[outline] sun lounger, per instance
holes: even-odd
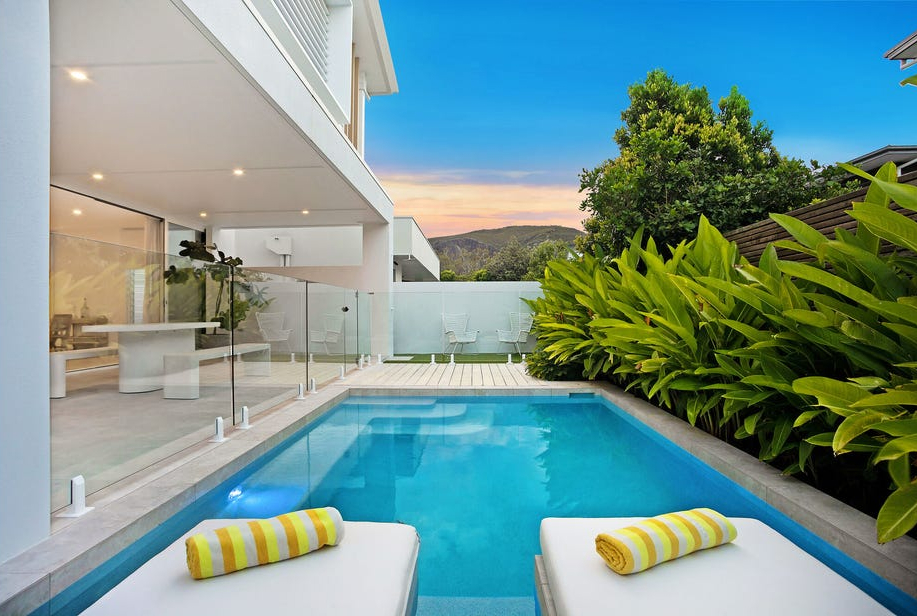
[[[542,556],[536,558],[536,583],[543,616],[582,616],[616,614],[638,615],[642,614],[767,615],[815,614],[854,615],[892,614],[858,588],[760,521],[746,518],[730,518],[739,532],[733,543],[695,553],[632,575],[619,575],[610,570],[594,550],[596,534],[637,522],[644,518],[549,518],[542,521],[540,533]]]
[[[92,605],[84,614],[99,615],[151,614],[174,615],[230,614],[277,615],[289,614],[406,616],[412,614],[416,603],[416,566],[419,544],[416,530],[409,525],[344,521],[345,533],[343,542],[293,559],[251,568],[214,578],[202,580],[192,580],[185,563],[185,537],[201,531],[215,529],[241,520],[205,520],[150,560]]]

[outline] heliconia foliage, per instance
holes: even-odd
[[[832,240],[794,217],[771,215],[794,238],[769,246],[754,266],[703,217],[694,240],[672,247],[667,258],[639,231],[618,257],[584,255],[579,262],[553,261],[546,266],[542,298],[532,301],[539,347],[528,363],[532,373],[549,379],[566,376],[609,379],[680,417],[730,442],[754,437],[759,458],[782,465],[787,472],[818,472],[814,461],[819,447],[831,447],[835,455],[856,451],[887,472],[893,491],[880,510],[877,521],[879,543],[899,537],[917,525],[917,474],[913,463],[917,449],[917,280],[917,222],[888,207],[890,202],[917,212],[917,187],[897,183],[894,165],[888,164],[873,177],[851,166],[846,169],[871,181],[866,197],[849,212],[858,224],[853,232],[838,228]],[[805,261],[784,260],[777,256],[777,247],[807,256]],[[820,464],[831,464],[834,456],[819,456]]]

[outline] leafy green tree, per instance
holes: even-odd
[[[446,269],[441,271],[440,277],[440,281],[455,281],[457,277],[456,272],[450,269]]]
[[[523,245],[514,237],[488,261],[485,267],[489,275],[489,280],[508,281],[521,281],[528,271],[531,253],[530,249]]]
[[[809,167],[801,161],[781,156],[772,143],[772,131],[761,121],[753,122],[749,102],[734,86],[714,110],[706,88],[680,84],[662,70],[651,71],[644,82],[629,87],[630,106],[622,112],[623,126],[614,132],[621,155],[581,174],[581,190],[587,194],[580,208],[590,214],[584,225],[587,233],[579,247],[592,251],[597,245],[616,255],[641,225],[663,247],[695,236],[700,215],[706,216],[714,226],[725,231],[766,218],[768,212],[782,212],[845,192],[839,180],[843,173],[832,167],[820,170],[814,160]]]
[[[558,260],[566,260],[571,253],[571,247],[565,242],[561,240],[545,240],[533,248],[531,252],[527,271],[522,280],[539,280],[545,277],[545,269],[549,261]]]
[[[492,280],[489,273],[487,269],[479,269],[471,274],[470,278],[474,281],[485,281]]]

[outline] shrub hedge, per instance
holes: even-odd
[[[635,392],[686,421],[750,451],[790,473],[805,473],[817,485],[821,476],[839,476],[838,469],[860,468],[858,475],[841,483],[858,492],[869,477],[879,477],[884,500],[877,517],[877,541],[887,543],[917,526],[917,479],[914,464],[917,436],[917,223],[888,207],[891,200],[906,209],[917,210],[917,187],[897,184],[894,165],[888,163],[874,177],[850,166],[846,169],[871,181],[867,196],[848,213],[858,222],[854,233],[837,228],[833,240],[790,216],[771,215],[795,239],[770,245],[754,266],[703,217],[696,238],[670,249],[671,257],[664,257],[651,239],[638,232],[619,256],[585,255],[578,261],[551,261],[545,269],[544,297],[530,302],[535,313],[536,351],[530,358],[529,371],[542,378],[605,378]],[[777,246],[807,256],[807,263],[779,259]]]

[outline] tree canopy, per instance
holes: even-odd
[[[664,71],[657,69],[649,73],[645,81],[628,87],[630,106],[622,112],[623,125],[613,135],[621,154],[581,174],[581,190],[586,196],[580,208],[590,214],[584,225],[587,233],[580,246],[588,251],[598,247],[617,253],[641,225],[662,246],[675,244],[696,234],[699,217],[703,215],[724,232],[763,219],[770,212],[782,212],[846,191],[838,180],[842,172],[832,167],[820,170],[815,160],[809,166],[797,159],[785,158],[774,148],[771,130],[761,121],[753,122],[750,103],[734,86],[714,109],[706,88],[678,83]]]

